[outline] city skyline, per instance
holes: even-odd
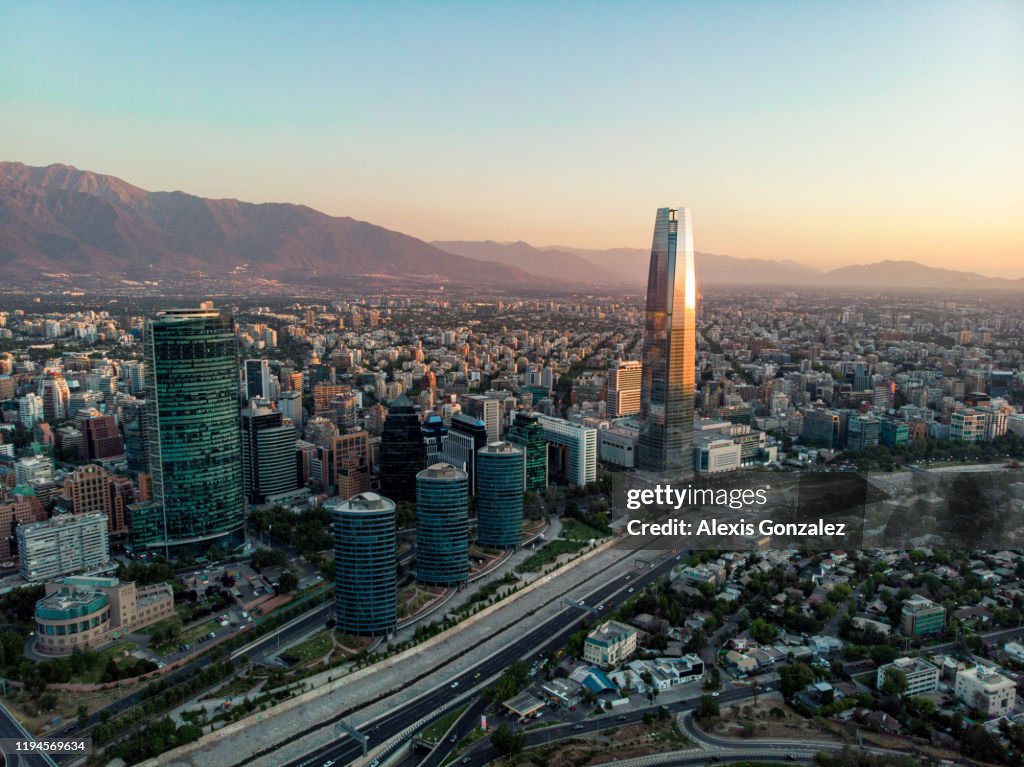
[[[5,9],[0,75],[7,84],[0,135],[10,159],[40,165],[61,162],[127,178],[149,189],[182,189],[208,197],[303,203],[333,215],[351,216],[426,239],[487,239],[594,248],[644,245],[645,211],[667,196],[682,194],[701,214],[703,251],[750,258],[791,259],[824,268],[896,258],[1019,278],[1024,232],[1016,220],[1022,201],[1024,108],[1020,106],[1022,10],[1020,4],[870,4],[842,10],[799,3],[778,7],[741,3],[589,8],[583,17],[573,5],[549,9],[515,4],[497,11],[454,4],[434,5],[428,14],[363,8],[241,8],[230,4],[187,15],[111,5],[94,13],[43,4]],[[679,77],[675,53],[677,42],[686,45],[688,77]],[[638,119],[654,101],[666,105],[658,120]],[[657,34],[663,27],[681,30],[677,39]],[[574,201],[575,215],[562,216],[567,198]],[[219,31],[227,26],[238,32],[226,41]]]

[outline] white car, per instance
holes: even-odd
[[[457,688],[459,686],[459,682],[457,681],[455,681],[451,683],[450,687],[453,689]]]

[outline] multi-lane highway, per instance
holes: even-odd
[[[414,723],[430,719],[451,708],[453,702],[461,699],[470,700],[474,697],[473,688],[497,676],[513,661],[529,656],[557,651],[578,628],[581,620],[587,613],[575,608],[567,608],[520,637],[514,636],[515,626],[509,629],[512,634],[502,649],[468,669],[450,678],[434,689],[376,719],[360,730],[368,736],[371,750],[403,733]],[[652,565],[636,572],[629,582],[621,574],[586,593],[583,599],[587,605],[604,605],[604,612],[611,612],[628,597],[655,578],[667,574],[676,563],[676,557],[666,552],[659,552]],[[351,738],[346,736],[288,763],[285,767],[318,767],[328,762],[338,765],[348,764],[361,758],[362,747]],[[246,764],[250,759],[237,764]]]
[[[45,754],[39,753],[35,754],[11,752],[3,754],[4,764],[10,767],[55,767],[55,763],[52,758]],[[9,740],[33,740],[10,712],[0,703],[0,739]]]

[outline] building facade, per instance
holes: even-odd
[[[166,310],[147,321],[145,330],[147,427],[148,452],[154,500],[160,507],[160,515],[149,519],[145,536],[132,536],[136,545],[174,557],[173,551],[185,548],[196,554],[204,554],[214,545],[228,552],[244,544],[244,494],[238,389],[237,345],[233,320],[214,310]]]
[[[56,656],[69,655],[86,647],[95,649],[123,638],[128,633],[152,624],[175,614],[173,591],[169,584],[163,583],[137,587],[133,582],[122,583],[116,578],[93,577],[68,577],[59,582],[46,584],[46,596],[37,602],[35,610],[36,630],[34,649],[43,654]]]
[[[416,579],[421,583],[438,586],[455,586],[468,580],[469,512],[469,482],[467,473],[446,463],[437,463],[418,473],[416,481],[417,494],[416,527]]]
[[[297,477],[295,431],[291,426],[284,425],[282,413],[257,400],[251,400],[248,406],[241,411],[242,460],[243,476],[246,499],[251,505],[261,505],[268,502],[268,498],[293,491],[297,488]]]
[[[381,490],[396,502],[413,502],[416,497],[416,476],[425,467],[425,450],[420,421],[415,405],[402,393],[389,404],[387,417],[383,425],[381,447]]]
[[[518,446],[524,453],[524,489],[528,492],[542,493],[547,489],[548,473],[547,442],[544,436],[544,429],[535,416],[522,412],[517,412],[507,433],[507,441]]]
[[[696,291],[691,217],[688,208],[662,208],[657,211],[651,253],[644,324],[642,366],[641,423],[637,465],[643,471],[690,473],[692,464],[691,440],[694,405]]]
[[[477,544],[488,548],[513,549],[519,545],[523,532],[524,454],[521,448],[507,442],[494,442],[480,449],[477,456]]]
[[[95,513],[78,515],[62,514],[45,521],[18,526],[16,531],[20,575],[28,581],[40,581],[51,580],[65,575],[94,569],[108,564],[110,560],[108,521],[104,514]]]
[[[616,666],[626,660],[637,650],[637,631],[632,627],[617,621],[608,621],[593,629],[587,636],[584,643],[584,662],[607,669]]]
[[[347,500],[331,499],[324,505],[332,514],[335,545],[336,627],[340,632],[358,635],[385,635],[394,632],[397,622],[397,546],[396,513],[394,501],[368,491]]]
[[[543,429],[545,438],[549,445],[549,466],[554,465],[558,472],[570,486],[583,486],[596,480],[597,455],[598,451],[597,429],[554,417],[539,415],[538,420]]]

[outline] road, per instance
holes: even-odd
[[[0,703],[0,738],[7,739],[22,739],[33,740],[9,711]],[[6,765],[13,767],[55,767],[55,763],[47,754],[15,754],[4,754]]]
[[[473,699],[472,688],[498,676],[512,661],[532,655],[555,652],[563,646],[571,634],[576,632],[584,612],[571,608],[567,608],[519,638],[511,638],[503,649],[463,672],[444,684],[375,720],[360,730],[369,737],[370,750],[406,732],[413,725],[424,720],[428,721],[451,707],[460,689],[471,692],[458,696],[467,702]],[[620,576],[590,591],[584,598],[587,605],[605,604],[605,611],[611,612],[629,596],[657,577],[668,574],[678,560],[662,551],[663,561],[636,573],[628,583]],[[344,737],[288,763],[283,767],[311,767],[331,761],[338,765],[348,764],[361,758],[361,747],[348,736]],[[237,764],[248,763],[249,759]]]

